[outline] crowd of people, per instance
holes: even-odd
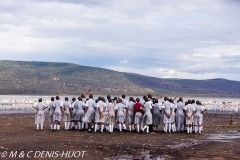
[[[125,132],[148,133],[154,132],[158,130],[167,133],[172,133],[187,132],[187,134],[196,133],[201,133],[203,130],[203,113],[205,110],[200,101],[190,100],[189,99],[185,103],[181,97],[176,101],[177,96],[173,99],[164,96],[163,102],[159,100],[162,98],[153,98],[151,94],[143,97],[144,102],[141,102],[139,98],[130,97],[128,101],[123,93],[122,98],[114,97],[113,100],[109,94],[106,98],[102,97],[98,97],[95,101],[91,93],[86,99],[86,95],[91,91],[87,91],[76,99],[75,97],[70,101],[66,96],[63,102],[59,96],[51,97],[51,101],[49,104],[45,104],[41,98],[32,106],[37,110],[35,117],[35,123],[37,127],[37,130],[42,130],[45,117],[44,109],[49,109],[49,117],[48,117],[50,125],[52,131],[60,131],[60,122],[64,121],[64,130],[77,130],[84,131],[87,127],[88,132],[96,134],[98,132],[102,135],[105,129],[110,135],[114,130],[118,130],[119,133]]]

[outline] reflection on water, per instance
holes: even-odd
[[[45,96],[39,95],[34,95],[36,96],[31,95],[25,96],[17,95],[19,96],[13,95],[0,95],[0,114],[3,113],[30,113],[34,112],[34,109],[32,108],[32,104],[40,98],[42,98],[47,105],[50,101],[50,94],[49,96],[43,95]],[[239,99],[233,98],[223,98],[217,99],[202,97],[187,97],[183,99],[185,100],[192,99],[198,100],[202,102],[204,107],[209,111],[206,112],[213,113],[225,113],[229,114],[236,113],[240,113],[240,104]],[[78,97],[78,95],[68,95],[69,99],[73,97]],[[161,105],[164,99],[160,99],[159,101]],[[60,99],[64,99],[65,96],[60,96]],[[94,96],[94,99],[98,99],[96,98],[100,96]],[[132,96],[136,99],[138,97],[136,96]],[[100,95],[105,97],[107,96],[105,95]],[[141,96],[137,96],[140,98],[142,98]],[[126,97],[127,100],[130,97]],[[121,96],[117,96],[115,97],[119,97]],[[143,101],[142,99],[140,100]]]
[[[211,141],[222,142],[233,142],[235,138],[236,139],[240,139],[240,133],[237,132],[239,131],[233,130],[229,131],[228,132],[228,133],[213,134],[209,134],[206,139],[204,139],[206,138],[197,140],[195,139],[188,139],[181,143],[173,145],[169,145],[166,147],[168,147],[172,150],[180,150],[184,148],[189,148],[193,146],[201,144],[207,142]],[[162,156],[156,155],[158,156],[154,155],[142,154],[144,155],[125,155],[117,157],[107,158],[104,159],[109,160],[148,160],[163,160],[172,159],[171,156],[165,155],[160,155]]]
[[[182,149],[188,147],[194,146],[202,143],[202,141],[194,139],[189,139],[189,140],[178,144],[172,145],[170,145],[166,146],[172,149]]]
[[[212,141],[223,142],[231,142],[235,139],[239,139],[240,137],[240,135],[238,134],[233,134],[237,132],[233,132],[231,135],[231,133],[225,134],[212,134],[207,138]]]

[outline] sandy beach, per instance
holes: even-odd
[[[186,133],[166,134],[159,131],[159,132],[152,134],[122,133],[115,132],[110,135],[106,133],[101,135],[78,131],[66,131],[62,130],[58,132],[52,132],[49,128],[47,116],[46,117],[43,131],[36,131],[34,123],[34,114],[21,114],[1,114],[0,117],[1,122],[0,125],[1,130],[0,131],[0,151],[2,156],[3,152],[8,154],[4,159],[15,159],[8,157],[11,151],[17,151],[17,154],[24,153],[23,159],[29,159],[26,154],[31,151],[28,156],[34,157],[36,159],[42,159],[35,151],[50,151],[54,152],[58,151],[58,153],[67,152],[81,151],[81,157],[76,158],[72,157],[71,159],[139,159],[148,158],[151,154],[150,158],[173,159],[240,159],[240,124],[230,125],[229,124],[231,118],[230,114],[212,113],[206,113],[204,116],[204,130],[202,134],[198,134],[186,135]],[[236,114],[235,117],[235,122],[240,122],[240,116]],[[57,159],[53,157],[50,158],[43,155],[42,156],[47,159]],[[67,158],[63,156],[62,159]]]

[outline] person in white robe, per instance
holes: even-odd
[[[128,125],[129,131],[130,132],[131,132],[135,130],[134,125],[134,117],[135,119],[134,112],[134,107],[135,103],[133,97],[130,97],[129,99],[129,103],[127,105],[127,120],[129,127]]]
[[[71,114],[70,109],[71,111],[71,105],[72,107],[71,102],[70,103],[68,97],[65,97],[65,101],[63,103],[63,109],[64,111],[62,117],[62,121],[64,122],[64,126],[65,130],[69,130],[70,128]]]
[[[192,133],[192,129],[193,117],[195,113],[195,108],[193,104],[192,106],[192,101],[190,100],[188,100],[187,105],[183,106],[185,107],[183,108],[186,114],[186,122],[187,130],[187,134],[191,134]]]
[[[54,102],[55,98],[53,97],[51,97],[51,102],[49,102],[48,107],[49,111],[49,115],[48,119],[50,126],[51,130],[53,130],[53,125],[54,123],[53,118],[54,106]]]
[[[146,97],[148,96],[144,96],[143,98],[145,101],[144,105],[143,106],[145,112],[143,116],[142,123],[143,129],[142,127],[141,131],[143,134],[146,128],[146,133],[149,134],[149,127],[153,122],[152,114],[151,112],[153,103],[152,105],[152,101],[151,101]]]
[[[37,112],[35,116],[35,123],[38,131],[39,129],[39,123],[41,127],[41,130],[43,130],[43,125],[45,118],[44,110],[47,108],[47,105],[42,102],[42,98],[39,98],[39,99],[38,103],[35,103],[32,107],[37,110]]]
[[[56,131],[58,130],[59,132],[60,128],[60,122],[64,111],[63,108],[63,104],[60,100],[60,97],[58,96],[56,96],[56,101],[54,103],[54,111],[53,116],[54,126],[54,130],[52,131]]]
[[[125,111],[127,107],[122,103],[122,99],[118,99],[117,102],[117,103],[115,107],[115,110],[116,114],[115,112],[116,117],[119,127],[118,126],[119,130],[119,133],[123,132],[121,131],[126,131],[126,127],[125,122],[127,117],[126,113],[127,114]]]
[[[170,103],[168,98],[166,97],[165,96],[164,101],[162,108],[164,115],[163,121],[164,123],[164,132],[166,133],[170,133],[171,131],[171,123],[173,111],[171,103]]]

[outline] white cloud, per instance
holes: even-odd
[[[135,73],[148,76],[162,78],[170,78],[189,79],[194,79],[201,80],[208,79],[212,79],[221,77],[225,77],[226,79],[235,80],[237,79],[235,78],[240,78],[240,75],[239,75],[235,73],[195,73],[180,71],[170,70],[166,68],[157,68],[141,69],[129,68],[125,67],[113,66],[109,66],[105,68],[107,68],[113,70],[117,70],[122,72]]]
[[[120,64],[127,64],[128,62],[128,60],[124,60],[120,61]]]

